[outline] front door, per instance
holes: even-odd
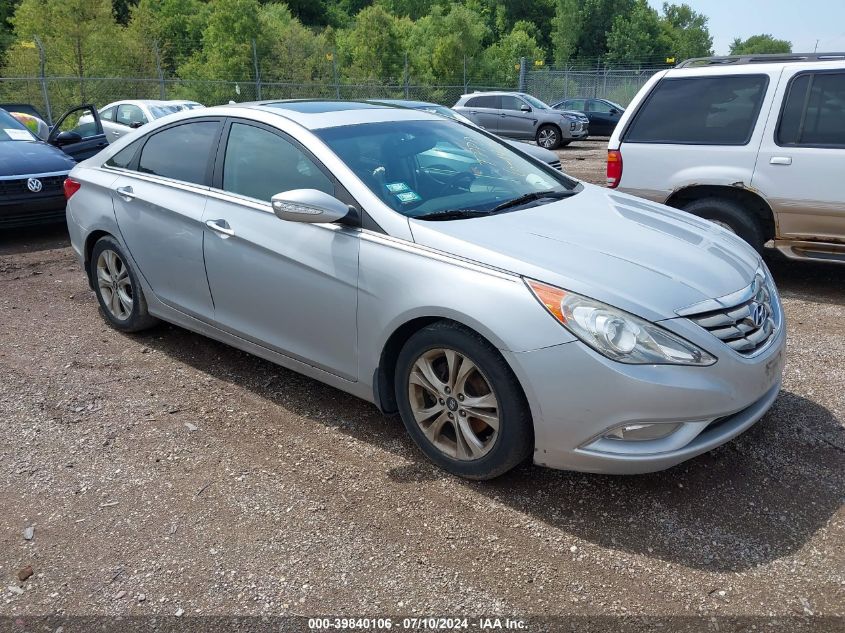
[[[589,129],[591,134],[605,136],[610,136],[613,132],[621,116],[621,111],[617,108],[606,102],[601,100],[589,100],[587,105],[588,109],[587,115],[590,122]]]
[[[218,157],[214,183],[203,218],[205,234],[204,248],[207,276],[215,307],[214,318],[217,326],[288,356],[350,380],[357,380],[357,300],[359,229],[341,224],[313,224],[284,221],[274,215],[269,201],[276,193],[297,189],[316,189],[337,196],[339,187],[303,146],[274,128],[235,119],[229,125],[226,142]]]
[[[120,232],[141,273],[161,301],[188,314],[207,320],[213,317],[213,309],[205,272],[202,244],[204,236],[202,217],[206,204],[212,166],[222,125],[222,120],[205,119],[168,127],[136,142],[143,144],[139,152],[133,150],[133,142],[124,151],[134,151],[130,164],[120,170],[120,176],[112,186],[112,198]]]
[[[785,67],[775,95],[773,111],[769,116],[752,181],[752,188],[764,192],[776,215],[778,238],[838,242],[845,242],[845,205],[841,180],[845,170],[845,70],[809,71]]]
[[[497,134],[512,138],[534,138],[536,131],[536,124],[537,120],[530,105],[518,97],[510,95],[501,95],[501,110]]]
[[[89,103],[75,108],[65,113],[51,130],[47,142],[57,147],[77,161],[81,161],[93,156],[108,145],[107,141],[99,115],[95,107]]]

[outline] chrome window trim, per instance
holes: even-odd
[[[69,174],[69,170],[63,170],[63,171],[40,173],[25,174],[8,176],[0,176],[0,180],[4,181],[11,180],[18,180],[32,178],[44,178],[58,176],[66,176]]]
[[[157,184],[169,185],[179,189],[199,193],[207,193],[211,188],[207,186],[190,183],[162,176],[155,175],[128,169],[103,164],[99,168],[105,171],[116,172],[120,174],[135,177],[139,179]]]

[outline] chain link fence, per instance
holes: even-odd
[[[497,79],[481,76],[474,70],[478,61],[465,57],[452,75],[459,80],[439,84],[416,81],[409,71],[407,53],[403,59],[394,60],[397,78],[363,81],[349,78],[350,69],[339,68],[334,54],[327,54],[325,66],[309,80],[278,81],[279,68],[271,67],[273,82],[262,79],[261,60],[252,45],[254,72],[239,80],[229,77],[211,80],[196,80],[169,76],[162,68],[158,46],[154,47],[154,63],[149,67],[149,76],[133,77],[96,77],[52,76],[48,73],[44,50],[40,45],[30,47],[32,75],[15,77],[0,77],[0,103],[25,103],[34,105],[51,125],[65,111],[84,102],[100,107],[115,101],[130,99],[191,100],[208,105],[269,99],[313,98],[350,100],[373,99],[405,99],[433,102],[451,107],[462,94],[475,91],[498,90],[517,90],[529,93],[550,104],[574,97],[604,97],[625,106],[649,78],[661,68],[632,65],[608,67],[600,63],[574,65],[561,69],[538,67],[541,63],[521,58],[498,74]]]

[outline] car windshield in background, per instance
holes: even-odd
[[[545,110],[550,108],[548,105],[541,101],[530,95],[521,95],[532,107]]]
[[[768,83],[767,75],[737,75],[733,76],[679,78],[664,79],[659,83],[635,117],[624,137],[624,142],[637,143],[697,144],[704,145],[744,145],[749,142]]]
[[[333,127],[316,131],[317,135],[347,164],[370,189],[395,211],[412,218],[447,219],[491,214],[529,204],[542,204],[570,194],[578,184],[560,173],[527,160],[506,145],[468,127],[445,121],[396,121]]]
[[[29,132],[26,127],[4,110],[0,110],[0,141],[34,141],[35,137]]]
[[[183,109],[177,105],[173,105],[171,106],[149,106],[150,111],[156,119],[181,111]]]

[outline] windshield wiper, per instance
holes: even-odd
[[[423,220],[438,221],[443,220],[462,219],[478,217],[489,215],[491,211],[484,211],[473,209],[454,209],[448,210],[434,212],[417,217],[413,219]]]
[[[546,190],[548,191],[531,192],[500,204],[492,209],[491,213],[495,213],[501,211],[534,201],[546,198],[559,199],[565,198],[574,195],[575,191],[566,190],[562,191],[554,190]]]

